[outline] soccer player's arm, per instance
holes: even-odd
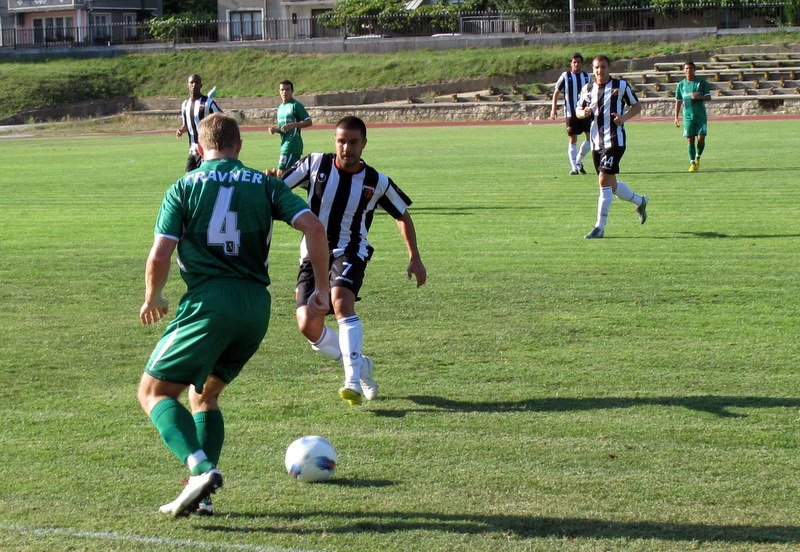
[[[628,85],[625,92],[625,101],[629,106],[627,110],[621,115],[612,114],[614,121],[617,126],[622,126],[630,119],[639,115],[642,109],[642,104],[638,100],[633,89]]]
[[[157,322],[168,313],[168,301],[161,295],[168,279],[172,254],[178,242],[172,236],[156,235],[146,263],[145,278],[145,299],[140,311],[140,319],[143,324],[149,325]]]
[[[679,121],[681,117],[681,110],[683,106],[683,102],[681,88],[680,83],[676,89],[675,96],[675,100],[674,123],[676,127],[679,126]]]
[[[576,103],[575,115],[577,118],[582,119],[588,118],[592,116],[592,110],[590,106],[590,102],[589,87],[591,85],[586,85],[581,91],[577,104]]]
[[[560,96],[561,92],[561,84],[563,80],[563,75],[559,79],[555,86],[552,99],[551,112],[550,118],[554,120],[557,116],[558,106],[558,100]]]
[[[292,222],[292,226],[303,233],[308,254],[308,258],[311,263],[314,274],[315,288],[308,300],[307,307],[312,315],[326,315],[330,308],[329,266],[330,256],[325,228],[317,216],[307,209],[301,212]]]
[[[427,271],[422,261],[418,247],[416,233],[414,223],[407,209],[396,221],[398,228],[406,246],[409,256],[409,261],[407,269],[407,275],[410,280],[413,275],[416,279],[417,288],[424,285],[427,279]]]
[[[176,138],[180,138],[184,132],[185,132],[189,129],[188,128],[185,116],[182,108],[182,112],[181,117],[182,123],[181,127],[176,130]]]

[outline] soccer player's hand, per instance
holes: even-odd
[[[157,322],[167,314],[168,310],[168,301],[162,297],[158,297],[157,299],[151,302],[144,302],[140,310],[140,319],[143,324],[150,325]]]
[[[611,116],[614,123],[618,126],[624,126],[625,121],[623,117],[616,113],[611,113]]]
[[[272,126],[269,126],[267,129],[269,133],[269,134],[274,135],[277,131],[276,127]]]
[[[315,289],[312,293],[307,302],[307,309],[310,315],[315,316],[326,316],[330,309],[330,294],[327,290],[325,292]]]
[[[677,117],[674,119],[674,123],[676,127],[679,127],[679,119]]]
[[[412,259],[409,263],[407,270],[407,275],[410,280],[412,275],[416,277],[417,288],[425,284],[427,277],[427,272],[425,267],[421,260],[414,260]]]
[[[176,138],[180,138],[182,136],[182,132],[181,129],[176,129]]]

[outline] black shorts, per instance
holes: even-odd
[[[330,260],[329,283],[331,288],[339,286],[349,289],[356,295],[356,301],[360,300],[358,293],[363,283],[367,262],[356,255],[346,254]],[[306,258],[300,265],[295,292],[296,307],[307,306],[308,299],[315,289],[315,281],[313,269],[310,261]]]
[[[567,134],[571,136],[583,134],[589,132],[591,127],[592,118],[588,118],[581,119],[575,116],[565,118],[565,123]]]
[[[616,174],[620,173],[619,163],[625,151],[625,147],[614,147],[592,152],[594,165],[597,173]]]
[[[203,161],[203,158],[198,154],[190,153],[187,159],[185,168],[187,173],[199,168]]]

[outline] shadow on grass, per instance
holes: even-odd
[[[774,408],[779,407],[796,408],[800,407],[800,398],[782,398],[743,396],[714,396],[668,397],[618,397],[574,398],[546,398],[507,402],[479,402],[455,400],[432,396],[413,395],[403,398],[425,408],[392,410],[382,409],[369,410],[372,414],[384,417],[402,417],[411,412],[430,412],[434,409],[447,412],[467,413],[472,412],[554,412],[620,409],[647,406],[682,407],[690,410],[708,413],[724,418],[742,418],[747,416],[729,411],[730,408]]]
[[[410,512],[390,511],[362,513],[338,511],[310,510],[299,513],[233,513],[227,517],[264,520],[264,526],[235,527],[217,524],[203,525],[204,530],[226,533],[257,534],[349,534],[360,533],[389,534],[407,531],[435,531],[459,534],[478,535],[487,534],[505,538],[628,539],[730,543],[800,543],[800,526],[782,526],[722,525],[644,521],[616,521],[581,518],[564,518],[512,515],[451,514],[432,512]],[[307,519],[314,527],[303,527]]]
[[[735,239],[763,239],[786,238],[795,238],[800,237],[800,234],[740,234],[734,235],[710,231],[687,231],[685,232],[677,232],[673,235],[655,236],[606,236],[602,239],[620,239],[624,240],[637,239],[692,239],[696,238],[703,239],[720,239],[724,238]]]

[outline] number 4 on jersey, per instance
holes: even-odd
[[[225,255],[230,255],[234,256],[239,254],[240,240],[240,232],[237,227],[237,213],[230,210],[234,187],[223,187],[219,188],[214,208],[208,228],[207,233],[207,241],[209,245],[215,245],[222,246]]]

